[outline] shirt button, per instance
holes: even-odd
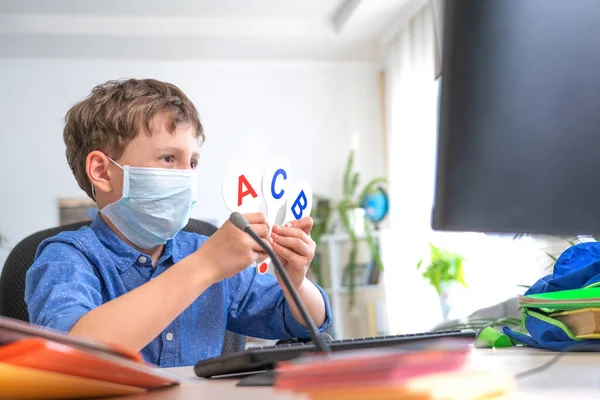
[[[141,264],[145,264],[147,260],[147,257],[143,256],[140,256],[138,259],[138,260]]]
[[[166,340],[169,341],[173,340],[173,338],[174,336],[172,332],[168,332],[166,335]]]

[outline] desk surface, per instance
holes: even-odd
[[[519,398],[551,400],[556,399],[596,399],[600,397],[600,353],[566,353],[554,364],[548,369],[540,373],[526,377],[517,382]],[[196,378],[191,367],[169,369],[182,376],[184,381],[178,386],[141,395],[123,397],[123,399],[151,399],[155,400],[170,399],[218,399],[241,398],[245,400],[286,399],[304,399],[304,396],[295,396],[288,393],[277,392],[274,388],[264,387],[236,387],[237,380],[231,379],[208,380]],[[480,357],[483,362],[494,368],[514,374],[540,366],[550,360],[556,353],[524,348],[512,348],[492,350],[484,349],[476,351],[476,357]]]

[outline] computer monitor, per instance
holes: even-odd
[[[444,2],[444,27],[436,186],[432,223],[433,229],[446,231],[515,232],[565,235],[600,234],[600,0],[454,0]]]

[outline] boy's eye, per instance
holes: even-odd
[[[191,168],[194,169],[197,167],[198,163],[197,161],[191,161],[190,164]]]
[[[165,162],[170,163],[174,161],[174,157],[172,155],[169,155],[161,157]]]

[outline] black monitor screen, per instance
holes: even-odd
[[[445,4],[442,76],[436,187],[432,226],[436,230],[565,234],[600,234],[600,0],[451,0]]]

